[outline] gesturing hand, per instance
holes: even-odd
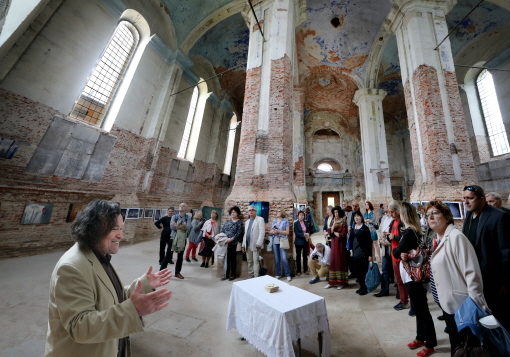
[[[171,276],[171,271],[167,269],[162,270],[152,274],[152,266],[150,266],[148,270],[145,274],[152,288],[155,289],[161,286],[168,284]]]
[[[172,292],[165,289],[158,290],[147,294],[141,294],[142,284],[139,280],[133,292],[131,293],[130,298],[134,306],[137,311],[139,316],[145,316],[151,314],[164,308],[170,304],[166,302],[172,297]]]

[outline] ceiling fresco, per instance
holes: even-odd
[[[208,16],[212,14],[223,6],[233,1],[231,0],[209,0],[205,1],[201,0],[183,0],[179,1],[175,0],[160,0],[166,7],[172,20],[177,39],[177,43],[179,47],[185,39],[188,34],[202,21]]]

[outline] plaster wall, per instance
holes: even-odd
[[[193,92],[193,87],[176,95],[175,101],[168,126],[163,145],[165,147],[178,152],[179,150],[186,121]],[[192,85],[190,83],[183,79],[180,84],[178,91],[184,90]]]
[[[16,93],[53,108],[62,113],[68,114],[85,86],[87,79],[102,53],[114,31],[117,21],[109,12],[95,1],[88,1],[70,0],[64,2],[14,67],[0,85],[4,89]]]

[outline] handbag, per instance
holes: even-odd
[[[490,355],[489,351],[479,346],[469,346],[468,336],[466,336],[466,341],[462,342],[460,346],[455,349],[452,355],[452,357],[490,357]]]
[[[288,238],[286,238],[280,237],[280,248],[283,249],[290,249],[290,246]]]
[[[432,254],[431,249],[424,244],[422,244],[416,249],[416,253],[408,253],[408,260],[402,261],[404,269],[413,281],[419,283],[425,283],[430,281],[430,258]]]
[[[381,274],[377,263],[371,262],[369,262],[369,266],[368,271],[365,278],[365,283],[367,287],[367,291],[370,292],[377,288],[379,285],[381,281]]]

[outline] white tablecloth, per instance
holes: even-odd
[[[314,350],[318,351],[317,337],[319,332],[323,332],[323,357],[330,357],[330,334],[326,307],[324,298],[308,292],[268,276],[264,276],[234,283],[231,294],[228,311],[226,330],[235,329],[250,343],[267,356],[282,357],[295,357],[292,342],[301,338],[303,344],[304,338],[311,339],[314,343]],[[273,283],[279,286],[279,291],[275,293],[269,293],[263,287],[269,283]]]

